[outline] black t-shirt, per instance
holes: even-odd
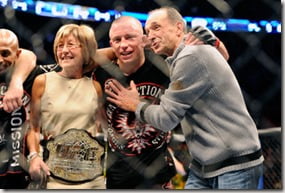
[[[30,74],[24,83],[24,94],[22,98],[23,106],[15,110],[11,113],[8,113],[3,110],[3,98],[8,86],[11,76],[10,69],[1,73],[0,74],[0,180],[4,183],[4,177],[10,175],[20,176],[20,174],[26,173],[24,169],[25,168],[27,172],[27,167],[25,157],[27,153],[25,145],[25,137],[27,130],[27,122],[26,122],[29,117],[29,105],[31,98],[31,91],[33,82],[36,76],[40,74],[54,70],[59,71],[60,67],[54,64],[49,65],[40,65],[36,66],[34,70]],[[0,188],[17,188],[17,183],[14,181],[12,186],[2,183],[0,183]]]
[[[166,161],[167,147],[167,141],[170,136],[169,132],[166,133],[151,126],[151,125],[139,122],[135,118],[135,113],[125,111],[106,101],[105,105],[109,128],[108,129],[108,138],[109,146],[107,170],[107,188],[146,188],[152,184],[161,184],[167,182],[171,178],[167,175],[174,175],[168,171],[168,162]],[[160,97],[168,86],[170,79],[146,58],[145,64],[136,71],[136,72],[129,76],[124,76],[128,86],[131,80],[134,80],[141,98],[154,104],[158,104]],[[95,72],[95,79],[100,82],[103,90],[108,83],[108,81],[112,80],[112,76],[102,68],[98,68]]]

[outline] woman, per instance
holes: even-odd
[[[31,127],[27,137],[27,145],[30,153],[28,157],[30,164],[29,172],[33,181],[39,179],[43,172],[43,177],[47,177],[46,189],[105,189],[105,185],[101,163],[101,159],[104,152],[103,147],[95,138],[99,125],[103,123],[102,91],[99,83],[83,75],[84,70],[91,65],[95,65],[95,55],[97,47],[94,31],[90,27],[85,25],[68,24],[62,26],[58,31],[55,38],[53,48],[56,61],[63,69],[59,72],[50,72],[39,76],[35,79],[32,90],[31,113]],[[40,140],[44,142],[40,147]],[[42,135],[43,140],[39,139]]]

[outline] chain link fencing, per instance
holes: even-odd
[[[249,111],[256,123],[258,128],[261,132],[260,137],[265,157],[264,189],[280,189],[283,187],[282,182],[282,163],[281,165],[282,136],[279,131],[268,134],[262,132],[263,128],[281,127],[281,90],[282,78],[281,69],[281,33],[251,32],[236,32],[216,31],[215,33],[223,42],[227,48],[230,55],[229,63],[235,74],[240,84]],[[183,16],[207,16],[221,18],[246,18],[258,20],[265,19],[272,19],[281,20],[281,15],[282,5],[280,0],[229,0],[227,1],[219,0],[153,0],[148,2],[141,0],[112,0],[96,1],[72,0],[70,1],[56,1],[95,7],[103,10],[110,9],[135,11],[146,13],[152,9],[164,6],[172,6],[178,9]],[[37,16],[31,13],[28,13],[16,11],[10,7],[0,7],[0,27],[9,29],[13,31],[18,35],[21,47],[29,49],[34,51],[38,58],[38,64],[43,64],[54,63],[54,57],[52,51],[53,39],[58,28],[62,25],[70,22],[87,24],[94,28],[99,47],[100,48],[109,46],[108,31],[110,26],[110,22],[104,22],[84,21],[52,17]],[[187,152],[181,144],[177,150],[181,155],[177,156],[187,165]],[[183,185],[183,177],[178,182],[176,187]]]

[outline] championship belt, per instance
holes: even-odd
[[[88,181],[93,179],[102,174],[101,157],[104,152],[104,148],[99,144],[97,140],[90,135],[87,131],[79,129],[69,129],[68,131],[47,142],[47,149],[50,153],[46,162],[50,169],[52,176],[66,181],[73,182],[79,182]]]

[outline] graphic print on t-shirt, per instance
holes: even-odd
[[[23,141],[27,128],[24,124],[28,118],[29,107],[28,103],[30,102],[31,97],[25,91],[22,98],[23,106],[16,109],[12,112],[8,113],[3,110],[3,100],[4,94],[7,89],[7,85],[3,82],[0,86],[0,117],[1,115],[0,122],[0,163],[0,175],[7,173],[17,173],[23,171],[20,165],[20,159],[21,155],[24,151]]]
[[[109,142],[111,148],[129,156],[133,156],[141,154],[150,149],[156,149],[163,145],[166,141],[168,133],[163,132],[155,128],[148,124],[140,122],[135,118],[135,114],[132,112],[125,111],[117,107],[116,105],[108,103],[106,107],[106,111],[107,115],[109,128],[108,129]],[[160,85],[152,83],[147,82],[143,82],[136,85],[141,98],[149,102],[154,104],[158,104],[160,96],[163,94],[163,90]],[[109,88],[108,83],[113,79],[108,79],[105,83],[104,87],[107,89]]]

